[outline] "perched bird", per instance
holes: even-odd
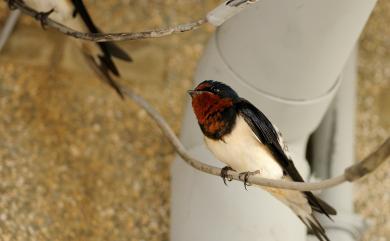
[[[87,10],[82,0],[24,0],[24,3],[40,13],[40,17],[46,17],[50,15],[50,18],[60,23],[77,31],[94,33],[98,33],[100,32],[94,23]],[[113,57],[129,62],[132,61],[131,57],[123,50],[113,43],[107,42],[101,42],[97,43],[89,41],[75,40],[80,48],[87,61],[96,72],[101,77],[123,98],[123,94],[118,84],[116,83],[115,78],[120,76],[118,69],[113,61]]]
[[[234,170],[245,176],[245,183],[249,175],[259,175],[266,178],[300,182],[305,182],[294,165],[280,132],[267,118],[264,114],[248,101],[240,96],[230,87],[223,83],[211,80],[206,80],[201,83],[193,90],[188,91],[192,98],[192,107],[204,136],[206,145],[217,158],[227,165],[220,173],[226,185],[227,170]],[[314,210],[329,217],[337,214],[335,209],[309,192],[303,192],[292,190],[262,187],[290,208],[314,234],[321,241],[329,241],[324,229],[313,214]]]

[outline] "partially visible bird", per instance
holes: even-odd
[[[24,0],[25,4],[37,11],[41,12],[43,16],[48,15],[54,20],[77,31],[94,33],[98,33],[101,31],[95,25],[86,8],[82,0]],[[132,62],[132,58],[123,50],[113,43],[107,42],[97,42],[99,43],[81,40],[75,40],[80,48],[87,61],[96,72],[101,77],[123,98],[124,96],[120,88],[115,79],[120,76],[118,69],[113,61],[113,57],[129,62]]]
[[[246,99],[242,98],[230,87],[223,83],[211,80],[206,80],[201,83],[193,90],[188,91],[192,98],[192,107],[204,136],[206,145],[217,158],[227,165],[220,173],[225,183],[227,170],[234,170],[245,176],[245,182],[249,175],[259,175],[266,178],[300,182],[305,182],[294,165],[280,132],[268,119],[265,115]],[[335,209],[309,192],[303,192],[292,190],[262,187],[290,208],[320,241],[329,241],[324,229],[312,212],[316,211],[329,217],[337,214]]]

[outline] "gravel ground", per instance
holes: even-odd
[[[139,240],[152,241],[168,240],[170,183],[169,169],[175,153],[156,127],[147,117],[145,113],[129,101],[123,102],[86,67],[79,53],[67,38],[52,31],[43,32],[30,18],[24,17],[0,57],[0,185],[0,241],[27,240]],[[154,40],[126,42],[119,44],[130,52],[135,61],[131,65],[118,62],[124,77],[124,84],[142,94],[155,105],[178,133],[187,96],[185,90],[190,88],[194,68],[212,28],[204,27],[197,31]],[[380,0],[361,38],[360,56],[357,128],[357,159],[361,159],[390,135],[390,27],[390,1]],[[129,0],[104,1],[88,0],[88,4],[97,23],[106,31],[135,31],[197,19],[219,1],[193,0],[180,1],[166,0],[133,1]],[[356,207],[360,214],[371,220],[373,224],[364,235],[364,241],[390,241],[390,164],[385,164],[380,170],[356,184]],[[3,23],[6,12],[5,3],[0,3],[0,16]]]
[[[357,116],[357,135],[356,152],[358,161],[364,157],[384,141],[390,134],[390,29],[389,25],[390,21],[390,1],[384,0],[380,0],[377,5],[367,25],[361,38],[359,52],[360,56],[359,61],[358,103]],[[364,233],[363,241],[386,241],[390,240],[390,164],[388,160],[377,172],[365,178],[356,185],[356,208],[362,216],[372,221],[372,226]]]

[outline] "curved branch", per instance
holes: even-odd
[[[352,182],[372,172],[390,156],[390,137],[379,148],[363,160],[363,161],[353,165],[345,170],[344,174],[333,178],[324,180],[319,182],[311,183],[294,182],[262,178],[258,176],[250,176],[248,180],[251,184],[270,187],[304,191],[324,189],[336,186],[347,181]],[[123,88],[123,93],[131,99],[147,112],[149,116],[153,119],[173,146],[180,157],[188,164],[198,170],[216,176],[220,176],[221,169],[204,163],[192,157],[164,119],[145,99],[130,90]],[[233,171],[229,171],[228,174],[233,180],[244,181],[239,177],[239,173]]]
[[[208,21],[206,19],[202,19],[189,23],[181,24],[176,26],[146,31],[139,32],[119,33],[85,33],[77,31],[62,24],[49,18],[44,21],[44,25],[52,28],[63,33],[64,34],[72,37],[90,41],[99,42],[119,41],[130,40],[136,40],[150,38],[156,38],[165,36],[177,33],[185,32],[197,29],[202,25]],[[31,8],[19,0],[4,0],[9,2],[12,1],[11,5],[18,9],[23,13],[30,16],[35,18],[39,12]]]
[[[208,22],[214,26],[218,26],[259,0],[228,0],[207,13],[206,17],[193,22],[182,24],[175,26],[146,31],[136,32],[110,33],[85,33],[77,31],[64,25],[49,18],[44,20],[44,25],[51,27],[69,36],[85,40],[97,42],[106,42],[130,40],[137,40],[149,38],[157,38],[177,33],[185,32],[197,29],[204,24]],[[38,16],[39,12],[29,7],[20,0],[4,0],[9,3],[9,5],[19,9],[23,13],[35,18]]]
[[[387,138],[383,144],[375,151],[370,154],[362,161],[349,167],[345,170],[345,174],[346,178],[349,182],[352,182],[356,180],[361,178],[367,174],[372,172],[380,166],[390,155],[390,138]]]
[[[0,34],[0,53],[10,36],[12,32],[13,31],[18,19],[19,19],[20,13],[19,9],[11,13],[7,19],[7,20]]]
[[[189,31],[194,30],[198,28],[205,23],[206,23],[206,19],[201,19],[194,22],[182,24],[176,26],[146,31],[140,32],[118,33],[107,33],[109,34],[101,33],[84,33],[76,31],[56,22],[56,28],[54,25],[48,24],[50,26],[69,36],[81,39],[97,42],[106,42],[132,40],[137,40],[149,38],[157,38],[167,36],[176,33],[180,33]]]

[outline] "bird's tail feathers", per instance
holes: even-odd
[[[337,212],[334,208],[324,201],[317,197],[312,194],[313,198],[308,198],[309,202],[313,210],[317,212],[325,215],[330,219],[332,220],[333,219],[329,216],[332,215],[336,215],[337,213]]]
[[[114,89],[121,98],[124,99],[124,95],[120,86],[116,81],[113,76],[110,75],[110,72],[106,62],[104,62],[104,58],[100,56],[99,57],[100,63],[98,63],[96,58],[90,54],[84,53],[84,56],[87,62],[98,76],[105,82]]]
[[[133,61],[130,55],[128,54],[122,49],[117,45],[115,43],[109,42],[100,43],[103,47],[101,48],[106,48],[110,55],[116,58],[127,62],[131,62]]]
[[[103,53],[102,57],[107,59],[105,60],[107,61],[111,61],[112,63],[111,57],[114,57],[125,61],[132,62],[132,58],[127,53],[114,43],[110,42],[99,42],[97,44]],[[75,11],[73,15],[75,18],[79,13],[81,18],[80,21],[82,21],[85,25],[89,32],[94,33],[101,33],[100,29],[96,26],[91,17],[87,9],[82,0],[72,0],[72,4],[74,5],[75,9]],[[115,75],[119,75],[119,72],[118,74],[114,73],[116,69],[115,67],[113,72]],[[112,70],[111,67],[110,70]]]
[[[310,233],[314,235],[321,241],[330,241],[330,240],[326,234],[325,230],[313,214],[308,214],[308,215],[301,216],[303,215],[298,215],[298,216],[301,220],[307,227]]]
[[[307,227],[309,231],[315,235],[320,241],[330,241],[326,234],[325,230],[313,214],[313,211],[317,211],[313,207],[313,206],[310,202],[311,199],[308,198],[306,193],[298,191],[282,189],[270,188],[264,188],[274,196],[288,206],[302,221]],[[327,209],[329,205],[325,205],[321,206],[322,208],[318,208],[319,212],[323,212],[323,209]],[[316,199],[319,202],[316,202],[321,204],[325,203],[325,202],[317,198]],[[328,214],[333,213],[332,211]],[[333,208],[330,209],[334,210]]]
[[[97,59],[101,62],[100,63],[101,68],[103,68],[108,72],[110,72],[119,78],[120,74],[115,64],[110,56],[103,54],[96,54],[96,57],[93,59]]]

